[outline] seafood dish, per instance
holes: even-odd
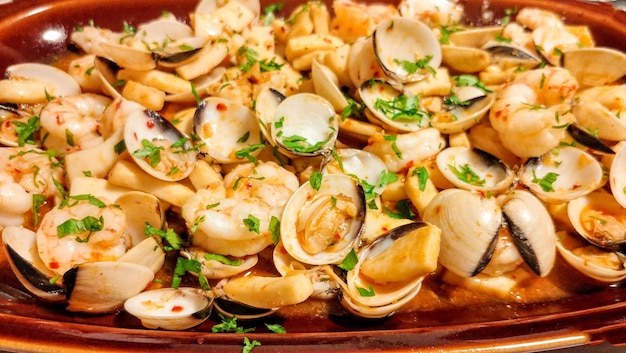
[[[468,20],[471,1],[437,0],[403,0],[383,3],[353,0],[313,1],[289,5],[248,0],[188,0],[190,12],[169,12],[165,2],[160,15],[137,22],[120,18],[117,29],[94,21],[76,23],[68,36],[69,48],[58,57],[7,63],[0,84],[0,224],[7,295],[52,307],[56,316],[108,322],[133,332],[239,333],[237,349],[262,350],[251,326],[263,321],[262,334],[285,333],[282,323],[313,318],[345,323],[376,332],[398,317],[435,322],[436,313],[492,305],[514,309],[484,320],[515,318],[517,309],[567,301],[624,285],[626,266],[626,51],[599,41],[591,26],[573,22],[546,6],[512,6],[494,11],[482,4],[478,20]],[[588,343],[591,337],[585,333],[568,344]]]

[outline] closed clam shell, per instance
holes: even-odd
[[[316,265],[341,263],[357,243],[363,227],[366,210],[365,199],[362,187],[353,179],[347,175],[337,174],[327,174],[322,177],[321,184],[317,191],[309,182],[304,183],[293,195],[285,207],[280,226],[281,241],[287,252],[295,259],[305,264]]]
[[[502,223],[502,211],[495,199],[481,196],[466,190],[456,189],[447,189],[437,194],[424,210],[423,220],[439,227],[442,232],[439,262],[449,270],[462,277],[470,277],[480,273],[489,262],[495,248],[495,242]]]
[[[205,321],[209,316],[212,310],[212,300],[205,296],[202,291],[196,288],[186,287],[178,288],[167,288],[145,291],[127,299],[124,304],[124,309],[130,314],[140,319],[144,327],[155,329],[160,328],[168,330],[184,330],[198,325]]]
[[[557,203],[571,200],[589,193],[598,188],[602,184],[603,172],[601,164],[591,155],[583,150],[567,146],[565,147],[555,148],[541,157],[528,160],[521,169],[519,176],[520,182],[527,186],[532,192],[545,202]]]

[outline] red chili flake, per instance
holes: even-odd
[[[218,111],[226,111],[227,109],[227,105],[223,103],[218,103],[216,108],[217,108]]]
[[[173,306],[171,310],[173,312],[182,312],[184,309],[184,307],[179,305],[175,305],[177,306]]]
[[[146,123],[146,124],[148,128],[152,128],[156,125],[155,124],[154,120],[148,120]]]
[[[56,269],[60,268],[60,266],[58,262],[54,261],[52,262],[50,262],[48,266],[51,269]]]

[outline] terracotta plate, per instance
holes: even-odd
[[[531,351],[581,345],[613,344],[618,345],[626,343],[626,288],[615,286],[600,288],[558,301],[529,304],[490,304],[449,306],[445,309],[398,314],[386,320],[370,322],[342,316],[275,319],[287,329],[288,334],[274,334],[265,330],[262,322],[255,323],[257,330],[244,335],[262,343],[252,352],[345,352],[363,349],[389,352],[449,350],[506,351]],[[4,258],[0,256],[0,350],[18,351],[75,352],[91,351],[148,352],[242,352],[243,335],[211,333],[210,321],[191,331],[177,332],[147,330],[126,313],[95,317],[68,313],[64,308],[40,303],[23,294],[22,288],[12,274]],[[159,16],[162,10],[169,10],[181,18],[187,18],[197,0],[51,0],[15,0],[12,4],[0,5],[0,74],[11,64],[27,61],[49,61],[67,50],[68,38],[75,25],[84,25],[93,19],[98,26],[121,30],[123,21],[136,24]],[[469,20],[479,25],[484,5],[498,18],[508,9],[530,6],[546,7],[563,14],[569,23],[589,25],[599,45],[611,46],[626,51],[626,12],[614,10],[608,5],[584,3],[575,1],[505,0],[466,0],[465,4]],[[571,272],[571,280],[576,281],[579,275]],[[569,268],[560,268],[567,277]]]

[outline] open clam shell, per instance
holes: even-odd
[[[373,191],[378,195],[382,194],[386,185],[381,182],[381,177],[388,172],[385,164],[379,157],[372,153],[357,149],[347,148],[336,149],[336,157],[327,163],[324,168],[326,173],[345,174],[351,176],[356,177],[358,182],[365,187],[373,187]]]
[[[529,159],[522,168],[519,175],[520,182],[526,186],[543,201],[555,203],[568,201],[587,194],[598,188],[602,184],[603,172],[601,164],[591,155],[583,150],[567,146],[553,149],[541,157]]]
[[[303,184],[293,195],[285,207],[280,226],[281,240],[288,253],[297,260],[303,263],[312,265],[337,264],[341,262],[356,245],[363,227],[366,211],[365,196],[362,187],[353,179],[347,175],[337,174],[328,174],[323,176],[318,189],[314,188],[310,181]]]
[[[406,95],[389,82],[381,80],[368,80],[359,87],[359,94],[363,102],[367,107],[366,115],[371,122],[395,131],[406,132],[416,131],[427,127],[431,125],[431,118],[429,113],[421,107],[419,96],[410,96]]]
[[[197,153],[189,137],[182,133],[169,121],[154,111],[146,109],[134,111],[128,115],[124,129],[124,141],[135,162],[146,172],[158,179],[166,181],[177,181],[185,178],[191,173],[195,165]]]
[[[462,86],[453,89],[453,93],[458,100],[457,104],[446,107],[446,110],[436,113],[432,120],[432,125],[443,133],[448,134],[458,133],[466,130],[479,123],[482,118],[487,115],[496,98],[496,94],[489,94],[479,88],[470,86]]]
[[[623,113],[626,108],[626,85],[607,85],[589,88],[581,91],[576,96],[577,103],[572,107],[572,111],[579,125],[591,131],[593,131],[597,138],[612,141],[619,141],[626,140],[626,123],[623,119]]]
[[[557,234],[557,249],[559,253],[565,260],[568,264],[581,273],[588,277],[604,283],[616,283],[626,279],[626,255],[619,252],[608,251],[589,244],[578,237],[572,235],[567,232],[563,231]]]
[[[437,257],[439,253],[440,237],[441,232],[438,227],[424,223],[410,223],[390,230],[372,243],[359,250],[358,256],[359,260],[353,269],[348,271],[346,277],[346,287],[341,294],[342,305],[355,315],[367,318],[382,318],[392,314],[417,295],[424,277],[437,268]]]
[[[336,75],[331,69],[315,60],[314,59],[311,69],[311,75],[316,93],[330,102],[334,108],[336,112],[342,112],[348,105],[347,100],[339,87],[339,81]]]
[[[441,66],[442,58],[441,46],[435,34],[430,28],[418,20],[405,17],[382,20],[376,27],[372,36],[375,54],[380,65],[388,76],[399,82],[414,82],[419,81],[431,75],[433,70]]]
[[[586,195],[575,199],[569,202],[567,208],[568,217],[572,225],[578,234],[592,244],[609,251],[617,251],[624,248],[626,244],[626,208],[622,207],[611,194],[603,191],[596,191]]]
[[[124,309],[130,314],[140,319],[144,327],[153,329],[160,328],[168,330],[183,330],[191,328],[200,324],[206,320],[210,315],[212,311],[213,300],[205,295],[200,289],[187,287],[182,287],[178,288],[165,288],[145,291],[127,299],[124,303]]]
[[[36,233],[28,229],[16,226],[6,226],[2,232],[3,247],[7,256],[7,259],[12,270],[22,285],[31,293],[43,300],[53,302],[65,302],[65,292],[63,287],[52,278],[56,278],[56,274],[50,271],[39,257],[35,239]]]
[[[222,163],[232,163],[244,161],[247,155],[253,157],[259,154],[264,146],[261,143],[260,137],[261,131],[254,114],[249,108],[238,102],[216,97],[209,97],[202,101],[198,107],[194,116],[193,131],[202,144],[200,150],[216,161]]]
[[[211,256],[213,255],[197,247],[191,247],[180,252],[181,256],[190,259],[194,259],[200,262],[201,266],[201,272],[206,278],[215,279],[231,277],[249,270],[251,268],[258,263],[258,255],[248,255],[240,258],[232,259],[227,263],[216,259],[220,256]]]
[[[288,97],[280,102],[274,113],[274,121],[271,131],[272,138],[278,146],[290,153],[302,156],[312,156],[319,155],[330,149],[335,144],[338,133],[338,120],[333,107],[327,100],[317,95],[306,93],[300,93]]]
[[[513,184],[515,177],[513,170],[500,160],[493,156],[480,150],[460,146],[458,147],[449,147],[441,151],[436,158],[436,163],[438,168],[446,179],[459,188],[467,190],[473,190],[487,193],[496,194],[500,193],[506,190]]]

